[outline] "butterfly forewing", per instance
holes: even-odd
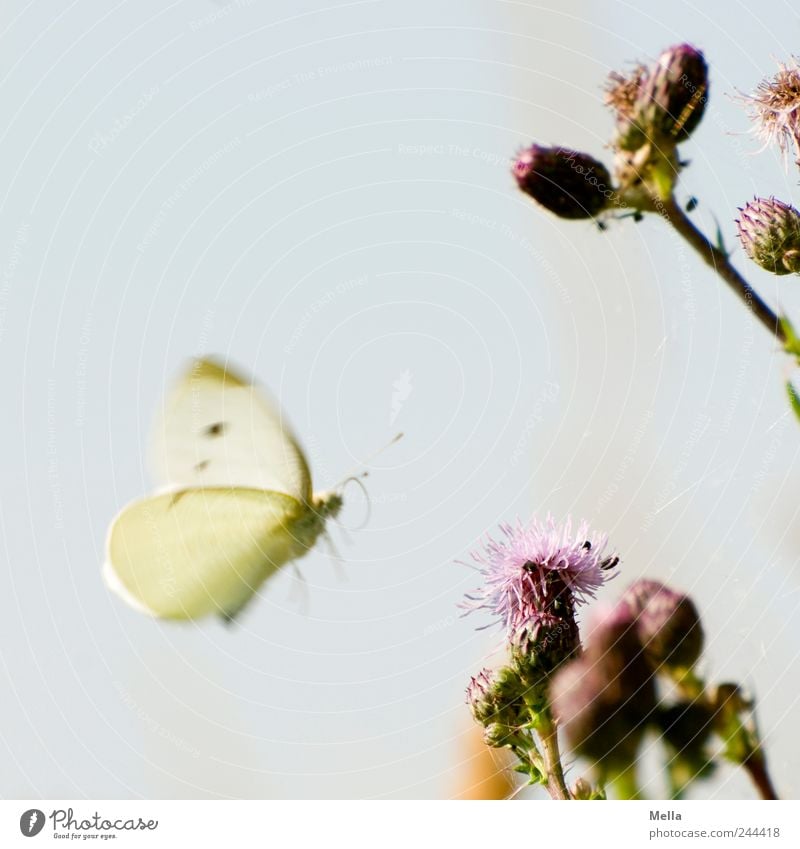
[[[210,359],[196,360],[166,400],[164,415],[154,434],[153,461],[161,483],[171,487],[249,487],[286,493],[302,503],[309,503],[311,498],[310,473],[304,456],[287,423],[261,391],[231,369]]]

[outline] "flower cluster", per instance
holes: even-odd
[[[604,230],[608,218],[641,220],[645,213],[657,213],[692,247],[800,365],[800,333],[794,329],[786,316],[779,316],[734,267],[720,231],[715,242],[708,239],[687,216],[698,206],[697,198],[690,198],[683,208],[675,196],[680,172],[688,165],[677,150],[699,127],[708,105],[709,69],[701,49],[683,42],[663,50],[654,62],[636,64],[629,73],[610,73],[604,99],[614,115],[614,129],[609,146],[614,152],[613,170],[590,155],[564,146],[546,147],[534,143],[517,155],[512,171],[519,189],[546,209],[564,219],[592,219]],[[800,210],[774,197],[758,197],[741,207],[737,225],[739,238],[748,258],[774,275],[800,274]],[[781,64],[775,77],[763,81],[752,95],[744,98],[765,143],[775,142],[784,154],[793,148],[800,166],[800,63]],[[791,405],[800,419],[800,394],[791,381],[785,383]]]
[[[737,222],[739,239],[748,257],[763,269],[775,275],[800,274],[800,211],[790,204],[772,197],[756,198],[740,209],[740,216]],[[800,66],[794,58],[790,63],[779,64],[778,72],[771,78],[762,80],[752,95],[743,97],[754,123],[754,131],[764,140],[764,147],[775,142],[788,165],[788,151],[794,150],[796,163],[800,168]],[[787,316],[781,316],[779,324],[781,341],[786,351],[800,364],[800,338]],[[786,380],[786,390],[795,413],[800,419],[800,397],[791,380]]]
[[[597,764],[604,776],[615,776],[631,768],[635,761],[644,733],[657,725],[661,708],[656,685],[658,675],[681,676],[699,660],[704,638],[697,608],[687,596],[652,580],[639,580],[629,587],[616,605],[598,626],[582,656],[566,666],[552,681],[551,696],[555,714],[562,724],[571,747]]]
[[[588,154],[561,147],[543,147],[535,143],[518,155],[512,169],[519,188],[551,212],[565,219],[594,218],[605,212],[629,208],[646,212],[653,208],[653,197],[662,198],[670,192],[681,164],[675,153],[676,146],[687,139],[700,123],[708,100],[708,69],[702,52],[686,43],[667,48],[651,65],[637,65],[629,75],[612,73],[607,87],[606,102],[615,115],[615,133],[611,145],[617,152],[614,180],[604,164]]]
[[[642,579],[632,583],[594,629],[586,646],[582,648],[575,610],[593,597],[617,564],[618,557],[605,555],[606,535],[592,533],[584,522],[574,530],[570,520],[559,526],[550,515],[546,520],[502,526],[502,539],[489,538],[473,556],[483,576],[483,584],[461,605],[470,610],[487,610],[504,629],[509,661],[498,670],[484,669],[470,681],[465,696],[474,718],[484,729],[484,741],[493,748],[511,748],[529,782],[545,784],[555,798],[590,799],[605,798],[605,785],[613,784],[621,796],[636,796],[635,767],[645,734],[656,734],[662,739],[673,796],[678,797],[692,781],[711,775],[715,764],[710,744],[713,735],[722,740],[726,757],[760,776],[762,795],[774,795],[750,713],[752,707],[733,684],[707,689],[694,671],[704,646],[704,633],[698,609],[688,596],[654,580]],[[568,789],[559,759],[557,734],[560,727],[571,750],[593,762],[597,784],[580,779]]]
[[[748,257],[762,268],[776,275],[800,273],[800,212],[791,205],[775,198],[756,198],[740,209],[740,216],[737,222],[739,239]],[[775,143],[788,163],[788,152],[793,149],[800,167],[800,67],[795,59],[790,64],[779,64],[779,71],[771,78],[762,80],[752,95],[742,97],[754,122],[754,131],[764,142],[764,146]]]

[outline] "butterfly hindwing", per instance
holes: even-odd
[[[193,619],[212,613],[231,619],[266,579],[285,563],[305,553],[318,534],[311,510],[294,498],[278,492],[245,488],[219,488],[181,490],[140,500],[126,507],[113,522],[109,534],[105,572],[108,584],[133,605],[157,617],[176,619]]]

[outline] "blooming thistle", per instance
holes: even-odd
[[[764,198],[756,198],[740,209],[741,215],[736,222],[740,240],[747,255],[759,266],[777,275],[800,272],[800,213],[793,207],[773,197],[768,199]]]
[[[790,64],[779,63],[779,71],[770,79],[763,80],[751,96],[742,96],[755,123],[755,132],[764,142],[764,147],[776,142],[786,159],[792,147],[797,155],[797,161],[800,165],[800,68],[796,59],[792,59]]]
[[[487,538],[482,548],[471,555],[484,577],[484,584],[461,605],[469,611],[484,609],[493,614],[501,624],[512,646],[532,638],[536,640],[565,625],[574,644],[577,649],[577,628],[574,615],[575,607],[594,597],[596,591],[606,580],[609,572],[618,562],[618,557],[604,557],[607,540],[606,535],[590,534],[587,523],[582,522],[573,534],[571,519],[559,526],[550,515],[543,523],[535,519],[525,525],[518,519],[516,525],[501,524],[502,539]]]

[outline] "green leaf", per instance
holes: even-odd
[[[725,244],[722,230],[718,221],[715,218],[716,225],[715,246],[727,259],[731,256]]]
[[[790,403],[794,412],[800,421],[800,396],[791,381],[786,380],[786,388]]]
[[[787,316],[781,315],[779,319],[781,327],[786,338],[784,345],[784,350],[788,353],[798,358],[800,364],[800,337],[796,331],[792,323]]]

